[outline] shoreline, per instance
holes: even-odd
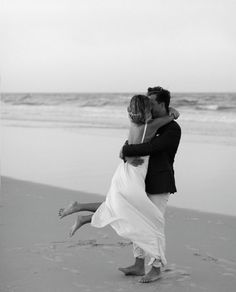
[[[127,136],[127,129],[87,128],[40,128],[8,127],[3,126],[1,134],[2,141],[1,145],[2,161],[2,175],[12,178],[46,184],[89,193],[98,193],[105,196],[109,188],[111,179],[117,166],[120,162],[118,154]],[[224,137],[193,135],[183,132],[180,144],[175,161],[175,169],[177,189],[177,193],[171,196],[170,205],[178,207],[222,214],[236,215],[236,199],[232,191],[236,188],[234,176],[236,168],[232,158],[236,156],[236,139],[232,136],[229,140]]]
[[[3,197],[0,206],[1,210],[0,217],[0,251],[1,255],[0,276],[0,290],[6,292],[56,291],[61,292],[94,291],[98,292],[107,291],[124,291],[128,292],[143,291],[153,292],[157,290],[161,292],[195,292],[204,291],[211,292],[234,291],[236,283],[236,257],[234,251],[236,243],[236,236],[234,231],[236,224],[236,218],[231,216],[219,215],[183,209],[168,207],[166,214],[167,266],[163,270],[162,277],[159,281],[148,284],[138,284],[138,277],[126,277],[118,271],[118,266],[125,266],[133,263],[132,246],[128,241],[118,236],[110,226],[103,228],[94,228],[88,225],[82,227],[72,238],[67,237],[69,230],[77,215],[69,216],[61,220],[58,217],[58,210],[74,200],[78,200],[82,202],[98,200],[99,196],[82,192],[69,190],[36,183],[22,181],[3,177],[2,182]],[[146,270],[150,269],[146,265]]]
[[[97,198],[99,201],[103,201],[105,197],[102,194],[90,192],[87,192],[83,190],[71,189],[67,189],[67,188],[54,185],[47,184],[30,181],[25,180],[7,176],[0,176],[0,185],[2,188],[2,180],[19,183],[25,184],[40,185],[43,187],[54,188],[58,188],[66,192],[68,191],[73,192],[78,192],[79,194],[83,193],[86,196]],[[192,213],[201,215],[210,216],[228,217],[234,219],[236,219],[236,215],[221,213],[206,211],[198,209],[180,207],[172,205],[168,202],[168,208],[170,209],[177,210],[180,212],[182,211],[188,213]],[[3,198],[0,197],[0,207],[2,206],[1,201],[2,200],[3,202]]]
[[[1,126],[8,128],[26,128],[45,129],[49,129],[71,131],[79,132],[79,131],[84,129],[95,130],[120,131],[127,131],[128,129],[127,122],[128,124],[128,119],[125,119],[125,123],[121,123],[119,126],[116,124],[110,124],[106,122],[97,124],[86,121],[62,121],[58,120],[54,121],[31,120],[14,119],[8,118],[3,118],[1,121]],[[193,120],[186,121],[180,117],[177,121],[180,125],[182,129],[182,133],[186,136],[195,137],[202,137],[204,142],[213,141],[216,143],[225,144],[225,143],[236,146],[236,123],[218,122],[203,122],[201,121],[197,122]],[[226,143],[225,140],[229,140]]]

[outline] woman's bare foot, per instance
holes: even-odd
[[[64,218],[64,217],[79,211],[79,203],[76,201],[72,203],[68,206],[69,207],[63,208],[60,209],[58,214],[60,218],[60,219]]]
[[[119,270],[125,274],[127,276],[141,276],[145,275],[145,271],[144,267],[141,267],[134,265],[132,266],[131,266],[124,268],[119,268]]]
[[[92,215],[79,215],[76,220],[74,224],[71,229],[70,233],[70,237],[72,237],[78,229],[82,226],[87,223],[90,223],[91,221]]]
[[[143,277],[138,281],[141,283],[148,283],[156,281],[160,279],[161,277],[161,272],[160,268],[157,268],[152,266],[151,270]]]

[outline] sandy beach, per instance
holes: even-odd
[[[81,228],[71,239],[67,235],[76,215],[60,220],[57,215],[58,210],[70,201],[77,200],[82,202],[98,200],[102,197],[92,194],[7,178],[2,177],[2,192],[0,224],[1,249],[0,280],[0,291],[20,291],[24,292],[33,291],[127,291],[150,291],[224,291],[233,292],[236,284],[236,257],[235,253],[236,237],[235,231],[236,217],[205,213],[184,209],[168,207],[166,218],[167,254],[168,264],[163,274],[162,279],[155,283],[147,284],[140,284],[137,277],[125,277],[116,268],[128,265],[133,261],[131,244],[118,236],[111,228],[95,229],[88,225]]]
[[[59,220],[58,210],[76,199],[82,202],[104,200],[112,175],[119,162],[118,153],[127,134],[127,129],[71,128],[63,129],[59,128],[31,127],[4,125],[1,132],[1,172],[2,176],[0,206],[0,251],[1,255],[0,272],[0,292],[17,291],[21,292],[42,291],[145,291],[206,291],[233,292],[236,284],[236,256],[235,252],[236,238],[235,230],[236,222],[236,210],[235,197],[233,192],[236,188],[236,182],[234,178],[236,171],[233,159],[236,155],[235,138],[184,134],[176,157],[175,166],[178,193],[171,196],[166,216],[167,259],[168,263],[160,281],[148,285],[138,283],[137,277],[126,277],[118,271],[118,267],[133,264],[132,248],[130,243],[121,238],[109,227],[102,229],[95,229],[88,225],[81,228],[73,237],[69,239],[69,231],[74,222],[76,215]]]

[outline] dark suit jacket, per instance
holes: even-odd
[[[131,145],[125,144],[123,147],[123,154],[125,157],[146,156],[150,155],[148,168],[145,182],[146,184],[146,192],[150,194],[172,193],[177,192],[175,182],[173,165],[176,152],[177,151],[181,135],[181,128],[174,120],[168,124],[162,127],[157,131],[157,135],[149,142],[141,144],[135,144]]]

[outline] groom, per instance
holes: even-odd
[[[165,209],[170,194],[176,192],[173,164],[178,147],[181,135],[181,128],[174,120],[158,130],[155,137],[150,142],[141,144],[130,145],[126,142],[121,152],[121,158],[135,166],[141,165],[143,162],[141,156],[150,156],[148,168],[145,182],[146,186],[146,192],[149,197],[162,213],[164,218]],[[145,254],[143,250],[134,244],[133,249],[135,260],[134,265],[124,268],[118,269],[126,275],[144,275],[141,279],[140,282],[144,283],[156,281],[160,278],[161,266],[164,265],[159,258],[153,260],[151,270],[145,275]],[[152,114],[153,118],[161,117],[169,115],[170,92],[160,87],[156,87],[152,88],[148,88],[147,94],[152,102]]]

